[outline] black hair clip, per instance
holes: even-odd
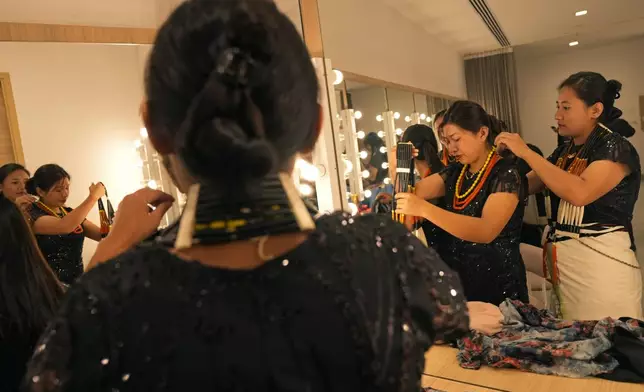
[[[249,73],[251,69],[255,65],[255,61],[247,54],[243,52],[237,47],[232,47],[224,50],[219,54],[216,66],[216,70],[223,78],[226,83],[237,86],[247,86],[249,82]]]

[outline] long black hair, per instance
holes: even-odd
[[[604,124],[612,130],[620,134],[625,137],[630,137],[635,134],[635,130],[630,124],[621,118],[623,112],[615,106],[615,101],[621,97],[622,83],[614,79],[608,80],[602,75],[596,72],[590,72],[586,71],[576,73],[565,79],[559,86],[559,90],[565,87],[571,88],[580,99],[589,107],[597,103],[602,103],[604,108],[602,113],[598,121]]]
[[[32,178],[29,179],[26,184],[26,188],[27,192],[33,195],[37,195],[37,188],[47,192],[60,181],[64,179],[71,179],[71,178],[68,172],[60,166],[55,164],[46,164],[37,169]]]
[[[461,100],[453,103],[445,114],[441,128],[449,124],[454,124],[465,130],[476,134],[484,126],[488,128],[488,132],[487,141],[490,146],[493,146],[496,138],[502,131],[504,127],[503,123],[496,118],[485,111],[482,106],[472,101]]]
[[[25,172],[28,176],[30,176],[30,172],[22,165],[15,163],[9,163],[0,167],[0,184],[3,183],[6,178],[13,173],[17,171],[21,171]]]
[[[318,81],[309,53],[293,23],[279,11],[273,1],[240,0],[230,1],[191,0],[182,3],[159,29],[146,72],[147,119],[150,136],[169,140],[190,173],[201,181],[223,189],[243,191],[238,185],[246,185],[246,190],[258,180],[285,168],[296,153],[312,149],[317,139],[319,127]]]
[[[407,142],[411,142],[415,148],[419,150],[418,160],[427,162],[432,174],[437,172],[443,167],[438,154],[438,144],[432,128],[423,124],[416,124],[407,128],[403,134],[402,141]]]
[[[2,326],[8,326],[14,331],[30,331],[44,329],[55,313],[63,293],[62,287],[40,251],[30,228],[23,214],[16,205],[0,194],[0,317],[5,319],[0,325],[0,337],[7,331],[2,331]]]

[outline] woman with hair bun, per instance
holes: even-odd
[[[147,67],[145,123],[152,143],[179,188],[189,196],[181,220],[159,234],[154,241],[122,253],[149,235],[173,200],[147,188],[124,198],[109,236],[100,243],[89,271],[69,291],[59,314],[36,353],[27,377],[28,391],[243,391],[419,391],[425,352],[435,339],[449,340],[469,330],[467,308],[458,278],[438,257],[389,217],[376,215],[353,217],[338,212],[315,221],[300,199],[290,178],[297,155],[313,150],[322,124],[317,76],[307,50],[296,28],[272,1],[244,0],[189,0],[182,3],[159,29]]]
[[[496,152],[493,142],[501,126],[500,122],[476,103],[468,101],[457,101],[445,113],[439,133],[441,141],[451,157],[458,161],[438,173],[425,178],[417,184],[415,194],[397,194],[397,212],[424,218],[446,232],[437,249],[444,261],[459,273],[468,300],[486,302],[498,305],[508,298],[529,302],[525,269],[519,249],[524,208],[525,190],[514,160],[502,159]],[[445,196],[444,209],[425,201]]]
[[[595,72],[580,72],[570,76],[560,84],[555,117],[560,135],[569,138],[546,159],[529,149],[517,134],[501,134],[496,141],[497,145],[511,150],[532,168],[528,176],[530,192],[535,193],[547,188],[550,195],[549,233],[545,248],[547,257],[546,272],[555,287],[555,309],[563,318],[579,320],[625,317],[642,318],[642,281],[639,262],[636,258],[632,224],[634,207],[639,195],[641,176],[640,158],[634,147],[625,137],[634,134],[633,128],[621,119],[621,111],[614,107],[614,101],[620,97],[621,82],[610,80]]]

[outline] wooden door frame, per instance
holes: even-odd
[[[22,144],[19,128],[17,115],[11,82],[9,73],[0,72],[0,89],[3,95],[6,111],[14,156],[16,163],[25,164],[24,154]]]

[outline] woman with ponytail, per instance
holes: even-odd
[[[559,135],[569,138],[546,159],[531,151],[517,134],[501,134],[496,141],[497,145],[509,149],[531,167],[528,179],[531,194],[546,189],[550,194],[549,217],[549,232],[544,250],[546,255],[545,272],[555,287],[554,309],[565,319],[581,320],[625,317],[642,318],[642,280],[633,237],[632,218],[640,187],[641,174],[640,159],[636,150],[624,136],[631,136],[635,131],[621,117],[621,111],[614,107],[614,101],[620,97],[621,83],[593,72],[582,72],[571,75],[560,84],[555,117],[558,123]]]
[[[178,187],[189,196],[181,219],[148,243],[127,250],[152,232],[172,200],[148,188],[124,198],[109,236],[100,243],[89,271],[71,288],[59,314],[34,357],[27,380],[29,391],[163,390],[168,391],[419,391],[425,352],[435,339],[448,340],[469,330],[466,306],[458,278],[439,258],[388,216],[370,215],[355,218],[338,212],[315,221],[298,195],[290,176],[297,156],[314,148],[322,122],[316,73],[300,34],[272,1],[244,0],[185,0],[159,29],[147,68],[144,120],[152,143]]]
[[[496,152],[493,142],[501,126],[497,119],[487,114],[480,105],[469,101],[457,101],[445,113],[439,134],[444,147],[457,162],[450,165],[441,172],[426,177],[417,184],[415,194],[397,194],[397,212],[424,218],[447,233],[438,245],[437,251],[450,267],[457,271],[463,283],[468,301],[481,301],[498,305],[507,298],[528,302],[525,267],[519,249],[524,207],[524,187],[514,160],[502,159]],[[444,209],[425,201],[445,196]]]

